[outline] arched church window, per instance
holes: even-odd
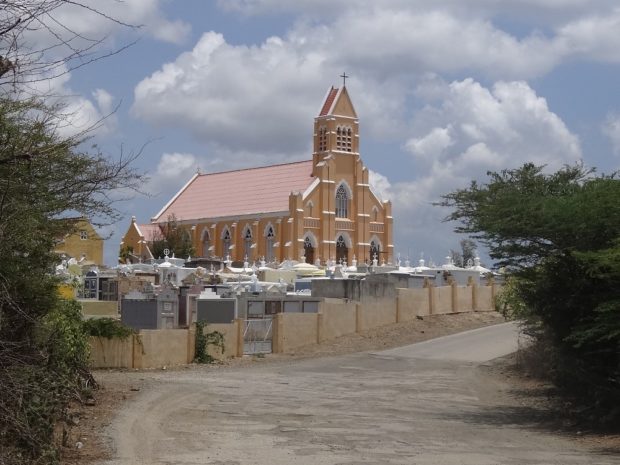
[[[377,208],[375,205],[372,210],[372,221],[377,222],[378,220],[378,213],[379,213]]]
[[[346,134],[347,132],[346,143],[346,148],[348,152],[351,152],[352,150],[352,142],[351,135],[352,133],[351,128],[347,128]]]
[[[251,258],[252,234],[251,229],[247,227],[244,232],[244,237],[243,235],[244,243],[244,260],[246,256],[249,261]]]
[[[336,206],[335,213],[336,217],[343,218],[348,218],[348,195],[345,187],[342,183],[338,188],[336,192]]]
[[[222,237],[222,250],[223,258],[226,258],[230,251],[231,243],[231,239],[230,230],[226,229]]]
[[[313,202],[311,201],[307,203],[307,215],[308,217],[312,217],[313,215]]]
[[[326,127],[322,126],[324,127],[319,128],[319,151],[325,151],[327,148],[327,134]]]
[[[273,227],[270,226],[266,234],[266,239],[265,258],[267,262],[272,262],[274,259],[274,246],[275,236],[274,232]]]

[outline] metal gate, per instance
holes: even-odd
[[[257,319],[245,320],[245,327],[243,335],[244,339],[244,354],[272,353],[272,318],[266,318],[264,319]]]

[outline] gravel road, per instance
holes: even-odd
[[[503,378],[490,376],[481,366],[484,361],[512,350],[516,338],[513,326],[506,324],[446,337],[427,342],[388,351],[260,364],[254,367],[118,374],[142,380],[142,390],[124,406],[109,429],[115,448],[114,458],[105,465],[136,464],[215,464],[219,465],[274,464],[403,464],[436,465],[618,464],[620,457],[589,449],[570,438],[540,427],[536,415],[511,396]]]

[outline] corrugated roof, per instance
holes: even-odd
[[[332,87],[327,96],[323,106],[320,112],[319,116],[323,116],[327,115],[331,107],[338,92],[338,89],[332,86]]]
[[[289,193],[294,192],[303,192],[313,182],[312,171],[312,160],[307,161],[209,174],[198,175],[180,191],[164,209],[152,221],[157,222],[165,222],[170,215],[175,215],[176,219],[181,221],[185,220],[234,216],[249,214],[289,211]]]

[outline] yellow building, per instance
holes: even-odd
[[[232,260],[260,260],[263,256],[267,262],[291,259],[324,264],[328,259],[350,263],[354,257],[360,262],[369,261],[376,255],[379,261],[393,261],[393,222],[390,202],[380,200],[370,187],[368,169],[363,165],[359,152],[359,121],[347,89],[329,88],[318,116],[314,119],[313,151],[312,160],[210,174],[196,174],[187,183],[151,220],[150,225],[137,225],[134,219],[121,244],[126,250],[144,251],[149,239],[141,230],[165,223],[172,216],[190,234],[198,257],[224,259],[229,255]]]
[[[74,258],[82,264],[89,264],[103,266],[103,253],[104,241],[87,219],[83,218],[71,218],[64,220],[74,222],[74,232],[65,236],[58,241],[55,248],[56,253],[67,258]]]
[[[127,259],[132,262],[143,261],[155,258],[152,253],[151,246],[154,240],[160,237],[160,232],[158,224],[145,224],[139,225],[136,221],[136,217],[132,215],[131,223],[121,242],[120,247],[119,261],[124,263]]]

